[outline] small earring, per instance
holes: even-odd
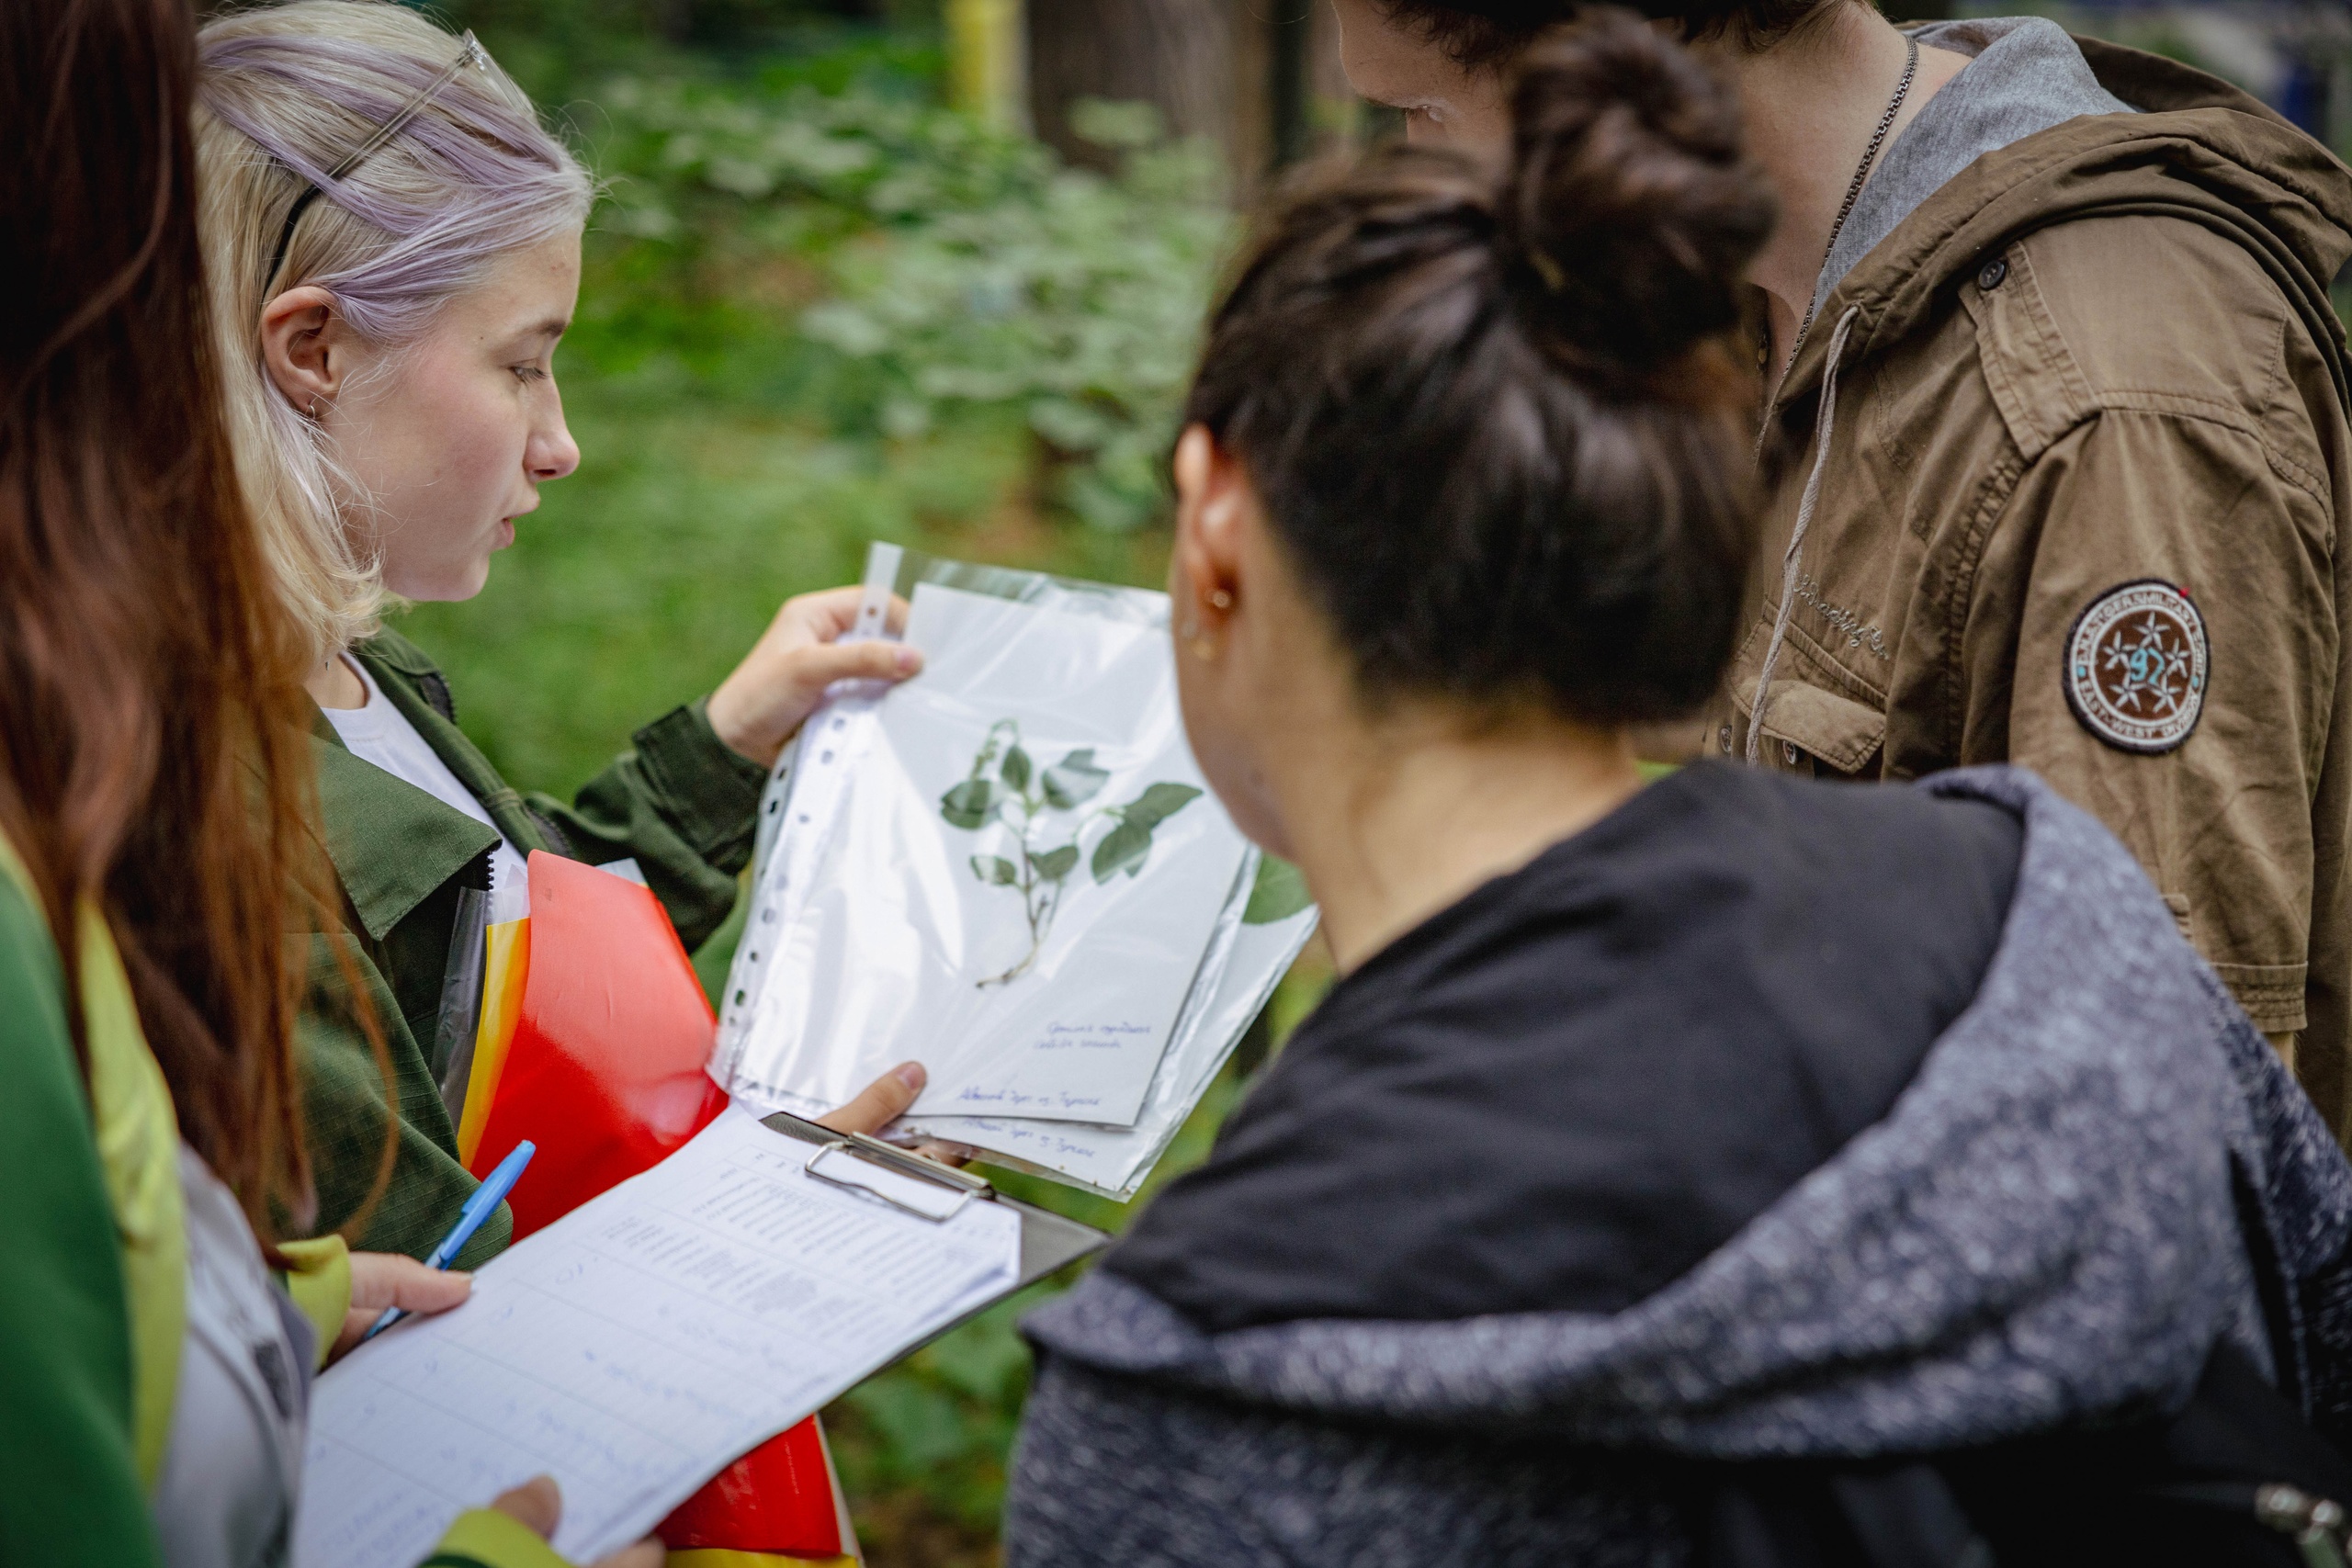
[[[1216,610],[1222,612],[1230,610],[1235,603],[1232,594],[1227,590],[1220,588],[1213,591],[1209,596],[1209,603]]]
[[[1203,637],[1191,639],[1191,648],[1194,657],[1204,662],[1213,662],[1217,654],[1217,644],[1214,638]]]
[[[314,395],[309,400],[308,417],[314,422],[320,420],[319,399]]]

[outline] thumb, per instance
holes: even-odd
[[[885,1073],[849,1102],[819,1120],[819,1124],[836,1132],[874,1134],[904,1112],[919,1095],[928,1077],[920,1063],[908,1062]]]
[[[492,1509],[508,1515],[543,1538],[551,1537],[560,1521],[561,1503],[559,1487],[551,1476],[540,1475],[498,1496],[490,1506]]]

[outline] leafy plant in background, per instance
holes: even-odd
[[[1165,143],[1148,105],[1085,104],[1073,118],[1082,133],[1124,155],[1115,177],[1065,166],[1039,143],[990,131],[870,70],[841,82],[799,77],[760,85],[621,76],[597,93],[604,128],[594,155],[612,189],[582,308],[605,341],[639,362],[682,358],[704,379],[750,386],[842,436],[917,445],[962,421],[1011,422],[1033,445],[1037,494],[1100,529],[1127,531],[1157,515],[1164,502],[1159,469],[1174,431],[1214,275],[1234,231],[1218,159],[1205,145]]]
[[[803,333],[883,369],[892,387],[879,417],[890,434],[916,434],[961,404],[1020,407],[1030,430],[1062,468],[1057,496],[1088,524],[1120,531],[1149,520],[1161,505],[1160,465],[1175,428],[1216,268],[1232,232],[1215,155],[1200,145],[1163,146],[1148,105],[1081,104],[1072,121],[1088,139],[1125,151],[1125,169],[1114,182],[1081,170],[1058,169],[1015,201],[940,215],[867,256],[849,256],[834,274],[838,293],[803,316]]]
[[[941,814],[953,827],[973,832],[999,821],[1012,835],[1019,861],[1002,855],[975,854],[968,863],[983,884],[1016,889],[1023,898],[1030,937],[1029,950],[1011,969],[977,983],[981,987],[1010,983],[1030,970],[1043,948],[1069,876],[1079,863],[1086,833],[1099,822],[1113,824],[1094,846],[1089,867],[1098,886],[1123,873],[1132,878],[1140,874],[1149,857],[1156,828],[1203,793],[1193,786],[1164,782],[1150,784],[1136,799],[1125,805],[1082,809],[1107,784],[1111,774],[1095,763],[1093,749],[1073,750],[1052,766],[1038,770],[1020,743],[1019,722],[1008,718],[992,725],[967,776],[941,796]],[[1052,845],[1053,818],[1083,812],[1067,827],[1068,841]]]

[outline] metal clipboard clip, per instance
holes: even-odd
[[[805,1162],[805,1174],[812,1179],[876,1199],[900,1211],[935,1224],[949,1221],[974,1198],[994,1196],[989,1180],[862,1134],[828,1134],[826,1142]],[[891,1173],[945,1190],[945,1195],[934,1202],[916,1201],[847,1172],[831,1176],[818,1168],[831,1156],[863,1161]]]

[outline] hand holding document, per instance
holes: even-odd
[[[1127,1125],[1135,1121],[1250,851],[1206,790],[1182,732],[1166,630],[1146,621],[1073,614],[925,582],[915,586],[905,635],[925,655],[926,675],[859,711],[820,712],[814,753],[806,740],[786,840],[808,860],[797,887],[763,887],[743,948],[763,956],[762,985],[729,1025],[721,1075],[738,1096],[806,1113],[840,1101],[896,1060],[922,1059],[931,1080],[916,1109]],[[823,808],[807,775],[830,768],[842,781]]]
[[[734,1456],[806,1416],[910,1348],[1010,1289],[1020,1280],[1023,1214],[999,1201],[967,1201],[936,1222],[805,1174],[820,1145],[781,1136],[734,1108],[669,1159],[568,1214],[476,1272],[472,1300],[444,1316],[404,1323],[354,1353],[317,1385],[295,1549],[297,1568],[412,1568],[457,1514],[543,1472],[555,1477],[566,1502],[555,1548],[578,1561],[631,1543]],[[934,1196],[919,1179],[868,1167],[857,1178],[871,1191],[922,1205]]]
[[[1165,595],[939,559],[877,544],[870,555],[860,626],[878,637],[894,593],[910,602],[903,636],[923,657],[923,676],[886,692],[848,684],[813,716],[763,798],[750,918],[725,990],[711,1075],[745,1102],[812,1115],[894,1060],[922,1060],[931,1080],[897,1133],[947,1140],[1124,1201],[1136,1190],[1314,929],[1316,914],[1291,868],[1262,860],[1226,815],[1191,755],[1179,711]]]

